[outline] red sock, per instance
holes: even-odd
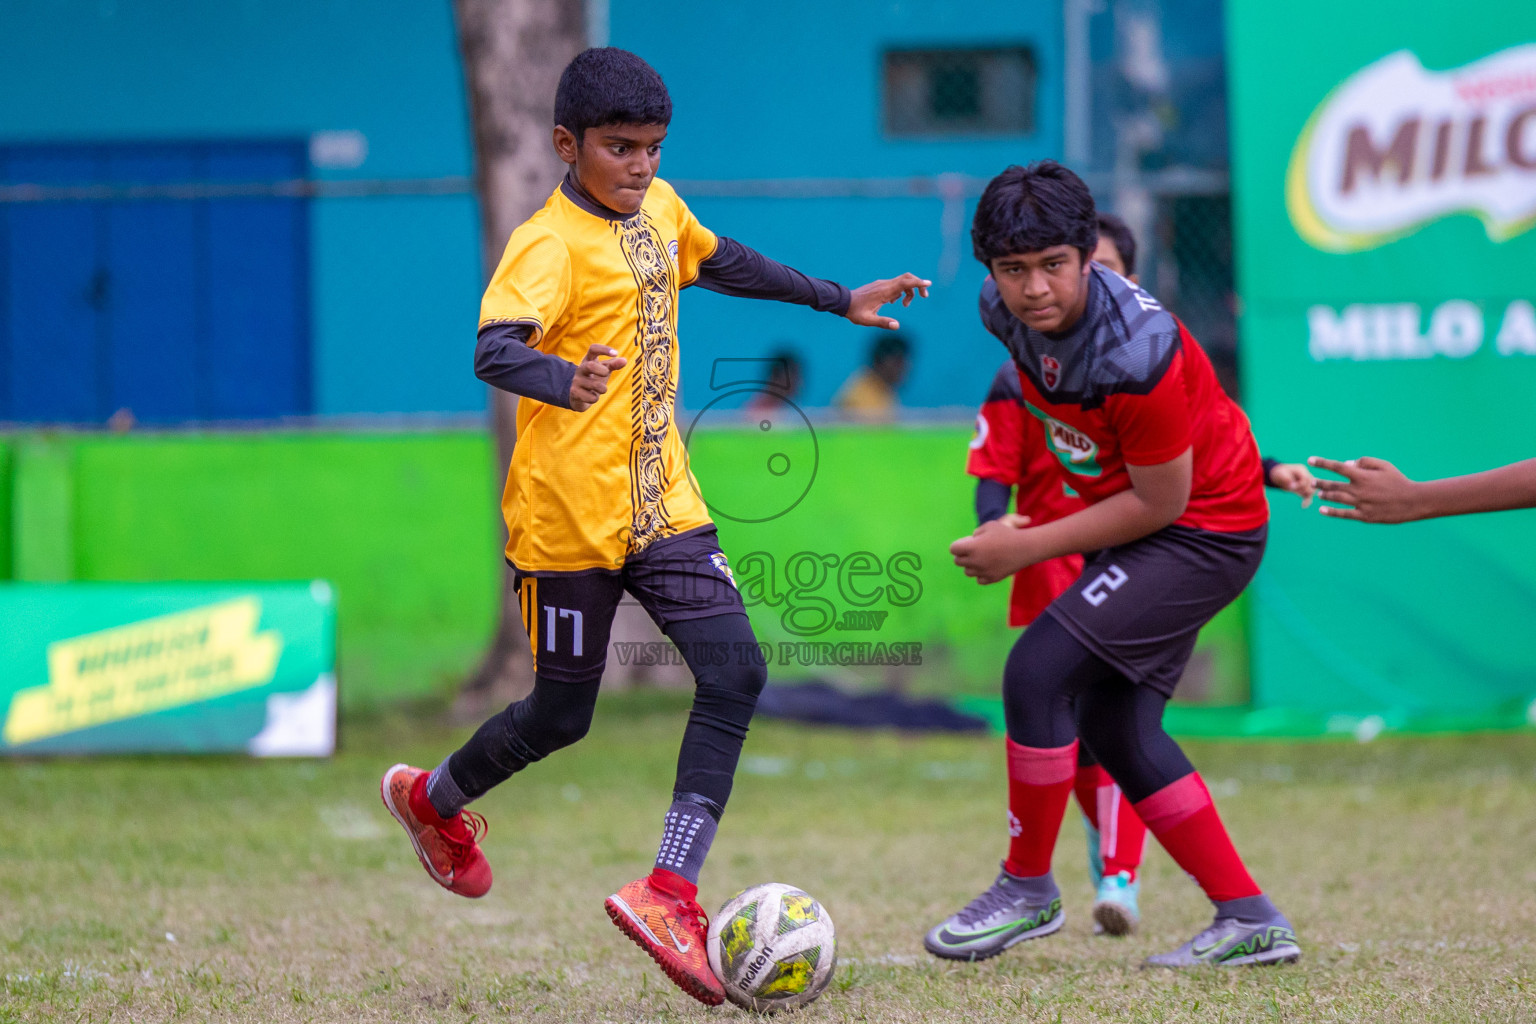
[[[424,773],[416,779],[408,796],[408,805],[417,818],[431,825],[443,828],[449,824],[449,819],[442,818],[430,801],[426,792],[426,784],[430,774]]]
[[[694,900],[697,894],[697,885],[682,876],[668,870],[657,867],[650,874],[648,881],[652,888],[668,896],[682,900]]]
[[[1083,814],[1095,830],[1099,829],[1099,808],[1098,789],[1104,785],[1113,785],[1108,775],[1099,764],[1077,767],[1074,782],[1074,793]]]
[[[1105,773],[1104,784],[1098,789],[1100,846],[1103,875],[1127,874],[1132,882],[1136,880],[1143,857],[1147,833],[1147,828],[1120,787]]]
[[[1179,866],[1192,876],[1211,900],[1218,902],[1258,895],[1262,893],[1251,877],[1234,847],[1205,785],[1197,772],[1193,772],[1137,803],[1134,809]]]
[[[1011,840],[1005,870],[1018,877],[1035,877],[1049,873],[1055,843],[1073,786],[1076,764],[1077,741],[1059,748],[1029,748],[1006,740],[1009,783],[1009,820]]]
[[[1074,791],[1078,802],[1090,825],[1099,833],[1100,869],[1103,876],[1126,873],[1132,883],[1136,880],[1143,857],[1147,830],[1123,792],[1101,765],[1078,766],[1074,784]]]

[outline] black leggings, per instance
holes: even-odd
[[[672,622],[663,631],[678,647],[696,680],[696,691],[679,754],[675,792],[701,795],[716,809],[723,809],[729,797],[740,750],[767,674],[746,614],[736,613]],[[467,798],[477,798],[527,765],[583,738],[589,729],[599,689],[599,679],[576,683],[554,681],[537,675],[532,693],[485,722],[449,760],[450,775]]]
[[[1038,748],[1063,747],[1077,738],[1112,777],[1134,804],[1195,770],[1183,752],[1161,725],[1167,698],[1150,687],[1134,683],[1089,650],[1048,613],[1030,625],[1012,648],[1005,665],[1003,689],[1007,734],[1016,744]]]

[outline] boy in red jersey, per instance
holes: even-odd
[[[977,433],[972,442],[966,471],[977,478],[976,511],[979,525],[1007,515],[1012,490],[1017,487],[1016,511],[1040,526],[1082,509],[1085,505],[1059,470],[1059,463],[1047,445],[1041,423],[1026,412],[1016,365],[1010,357],[998,370],[977,419]],[[1147,831],[1122,791],[1085,746],[1079,744],[1074,786],[1086,835],[1090,883],[1096,895],[1092,910],[1095,934],[1127,935],[1139,925],[1139,875]],[[1007,624],[1014,629],[1027,626],[1082,573],[1083,556],[1072,553],[1027,566],[1013,575]],[[1097,215],[1099,238],[1091,259],[1135,283],[1135,238],[1122,219],[1102,212]]]
[[[1230,841],[1201,778],[1161,724],[1163,710],[1193,649],[1198,629],[1243,590],[1262,559],[1268,520],[1259,456],[1244,414],[1220,389],[1209,361],[1182,324],[1135,284],[1088,261],[1098,239],[1093,200],[1081,178],[1052,161],[1010,168],[989,183],[972,225],[975,254],[991,271],[979,301],[983,324],[1004,343],[1018,367],[1025,411],[1042,423],[1047,443],[1087,504],[1082,510],[1038,526],[1017,515],[984,524],[950,548],[958,564],[982,583],[993,583],[1025,567],[1076,552],[1088,558],[1083,574],[1024,631],[1007,660],[1004,681],[1012,834],[1008,855],[993,885],[924,937],[930,953],[952,959],[980,959],[1059,929],[1064,919],[1050,861],[1073,782],[1079,736],[1130,799],[1139,817],[1216,906],[1213,924],[1177,950],[1148,959],[1152,966],[1236,965],[1295,961],[1301,954],[1291,925],[1256,885]]]
[[[966,472],[977,478],[976,509],[979,525],[1007,515],[1012,489],[1017,488],[1016,511],[1039,526],[1080,510],[1084,504],[1060,471],[1060,464],[1047,445],[1041,422],[1026,413],[1017,368],[1010,356],[997,371],[977,421]],[[1147,831],[1122,791],[1083,743],[1079,745],[1074,787],[1087,835],[1090,882],[1096,895],[1093,911],[1096,934],[1126,935],[1139,925],[1139,872]],[[1013,575],[1008,622],[1014,629],[1028,625],[1082,573],[1083,557],[1073,553],[1028,566]],[[1097,216],[1099,238],[1091,259],[1137,285],[1135,236],[1121,218],[1101,211]],[[1305,466],[1267,458],[1261,460],[1265,486],[1299,495],[1305,507],[1311,502],[1316,481]]]

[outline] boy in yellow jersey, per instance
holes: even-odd
[[[534,691],[490,720],[432,772],[396,764],[382,779],[383,801],[408,833],[430,877],[453,892],[476,898],[491,888],[491,872],[477,844],[485,821],[464,806],[529,764],[583,737],[591,720],[615,609],[625,590],[636,598],[679,649],[696,678],[696,694],[680,750],[673,797],[653,871],[608,897],[607,913],[685,992],[712,1006],[725,997],[704,953],[707,919],[696,901],[698,875],[729,794],[741,746],[767,672],[673,419],[678,366],[676,303],[680,289],[694,284],[719,293],[792,302],[844,316],[856,324],[894,329],[898,324],[878,311],[886,303],[927,293],[929,282],[908,274],[853,289],[796,272],[702,226],[668,184],[655,177],[672,107],[665,86],[649,64],[622,49],[585,50],[565,69],[555,96],[554,146],[571,170],[542,209],[514,231],[482,303],[475,372],[484,381],[520,396],[516,443],[502,503],[509,534],[507,548],[536,662]]]

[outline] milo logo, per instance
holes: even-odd
[[[1536,42],[1507,48],[1463,66],[1442,71],[1427,71],[1414,53],[1404,50],[1388,55],[1353,74],[1330,93],[1312,114],[1293,150],[1286,178],[1286,202],[1293,226],[1308,243],[1327,252],[1353,252],[1381,246],[1449,214],[1467,213],[1480,218],[1491,241],[1503,242],[1536,226]]]
[[[1026,401],[1025,408],[1043,423],[1048,446],[1068,470],[1079,475],[1098,476],[1102,471],[1097,461],[1098,445],[1080,431],[1050,416]]]

